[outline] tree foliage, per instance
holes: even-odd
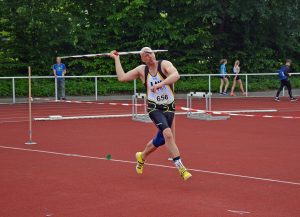
[[[243,71],[248,73],[271,72],[277,69],[286,57],[294,60],[296,70],[299,70],[300,34],[299,0],[191,0],[169,0],[165,1],[151,0],[119,0],[111,1],[105,0],[79,1],[63,0],[0,0],[0,76],[6,76],[19,75],[25,72],[28,65],[32,66],[34,75],[51,75],[51,66],[54,62],[56,56],[108,52],[113,49],[123,51],[138,50],[145,46],[149,46],[155,49],[168,49],[169,53],[159,54],[157,58],[165,58],[171,60],[181,73],[215,73],[221,58],[227,58],[231,67],[236,59],[240,59]],[[65,60],[69,73],[73,75],[92,74],[111,74],[114,70],[113,62],[108,58],[93,58],[89,59],[72,59]],[[140,63],[138,56],[122,57],[125,70],[130,69]]]

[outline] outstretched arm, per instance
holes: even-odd
[[[125,82],[134,80],[138,78],[140,78],[140,71],[143,66],[139,66],[134,69],[131,70],[126,73],[125,73],[123,69],[120,61],[120,57],[117,52],[118,51],[113,51],[110,53],[110,57],[114,59],[115,63],[115,67],[117,76],[119,81],[121,82]]]

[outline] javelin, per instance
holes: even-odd
[[[90,57],[109,56],[111,54],[109,53],[101,53],[97,54],[93,54],[79,55],[69,56],[65,56],[61,57],[61,59],[72,58]],[[118,55],[124,55],[135,54],[139,54],[143,52],[141,51],[131,51],[127,52],[118,52]],[[151,51],[155,53],[160,52],[166,52],[169,50],[153,50]]]

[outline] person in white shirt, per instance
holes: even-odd
[[[235,75],[233,78],[233,82],[231,90],[230,96],[235,96],[234,91],[236,86],[236,82],[240,83],[239,84],[239,86],[242,92],[242,95],[245,96],[246,94],[243,87],[242,81],[239,75],[240,71],[240,61],[238,60],[236,60],[233,68],[233,72]]]

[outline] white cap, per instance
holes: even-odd
[[[153,53],[152,49],[149,47],[143,47],[141,50],[141,54],[146,53]]]

